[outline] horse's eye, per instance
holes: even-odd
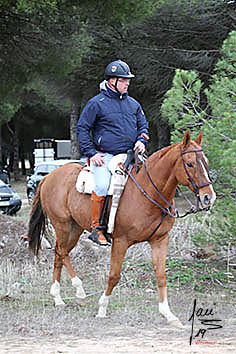
[[[192,163],[187,163],[188,168],[189,167],[193,167]]]

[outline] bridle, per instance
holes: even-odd
[[[181,152],[181,156],[185,171],[192,186],[194,191],[194,193],[197,199],[198,205],[198,209],[199,207],[199,203],[200,203],[202,208],[204,209],[201,202],[200,197],[199,191],[200,189],[213,183],[210,176],[208,167],[206,162],[204,158],[202,158],[202,149],[197,149],[195,150],[188,150]],[[189,173],[189,172],[186,165],[187,165],[183,157],[186,153],[191,153],[194,152],[196,153],[196,160],[199,167],[200,169],[202,163],[206,171],[209,182],[206,182],[199,185],[196,184],[193,179]]]
[[[201,201],[199,191],[200,189],[213,183],[210,177],[208,167],[206,162],[204,158],[202,158],[202,149],[196,149],[192,150],[186,150],[181,153],[181,157],[185,171],[191,184],[193,188],[194,193],[197,199],[197,209],[192,205],[190,210],[185,213],[185,214],[180,216],[178,211],[161,193],[158,188],[153,181],[147,169],[145,159],[142,157],[141,161],[148,179],[161,199],[169,206],[167,208],[163,207],[160,203],[155,200],[147,193],[143,189],[132,174],[131,175],[131,170],[127,169],[126,168],[126,172],[131,179],[146,198],[162,210],[161,218],[160,222],[150,236],[145,241],[149,241],[161,225],[166,215],[173,218],[182,218],[190,214],[193,214],[198,212],[205,211],[209,210],[209,207],[204,208]],[[197,163],[200,169],[202,162],[206,171],[209,182],[206,182],[199,185],[196,184],[190,174],[187,167],[187,163],[185,161],[183,156],[188,153],[196,153],[197,157],[196,156]],[[199,206],[200,203],[201,209]],[[174,212],[173,214],[172,209]]]

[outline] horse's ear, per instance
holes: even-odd
[[[196,143],[201,146],[202,141],[203,131],[201,130],[199,135],[195,140]]]
[[[188,146],[191,140],[191,138],[189,130],[188,129],[185,133],[183,141],[183,147],[185,150]]]

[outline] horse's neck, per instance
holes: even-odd
[[[177,152],[178,146],[174,145],[163,149],[158,152],[153,154],[147,161],[146,166],[152,180],[162,195],[169,200],[169,198],[173,198],[174,196],[177,185],[177,181],[175,177],[175,166],[177,159]],[[151,192],[149,193],[156,195],[156,192],[150,181],[148,180],[146,188]],[[144,168],[142,170],[143,176],[146,180],[145,175],[146,173]]]
[[[153,223],[157,222],[161,215],[161,209],[154,206],[149,197],[150,197],[157,202],[163,207],[169,207],[168,203],[161,198],[150,181],[145,170],[143,165],[138,173],[133,175],[136,181],[141,187],[145,193],[140,190],[131,178],[129,178],[122,198],[118,213],[124,223],[128,225],[133,222],[138,230],[141,222],[142,228],[146,224],[148,228]],[[160,154],[156,153],[149,157],[146,163],[147,170],[153,182],[161,194],[169,203],[173,204],[174,195],[177,185],[177,181],[175,177],[175,165],[178,155],[173,153],[170,149],[168,153],[167,149],[165,154]]]

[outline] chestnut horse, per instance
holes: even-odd
[[[152,249],[152,260],[158,286],[159,302],[159,311],[166,318],[168,322],[181,327],[181,323],[171,311],[168,304],[165,266],[169,239],[168,233],[173,227],[176,215],[176,210],[173,205],[175,193],[178,184],[186,186],[197,195],[202,209],[211,207],[215,199],[215,195],[209,175],[207,161],[201,147],[202,131],[195,140],[191,140],[190,132],[186,131],[183,141],[165,148],[151,155],[137,173],[132,169],[121,198],[116,217],[115,229],[112,235],[112,244],[109,277],[107,287],[99,301],[98,317],[106,317],[108,302],[112,291],[119,281],[122,264],[127,250],[133,244],[148,241]],[[75,246],[84,230],[91,231],[90,195],[78,193],[75,186],[77,178],[82,166],[75,163],[70,163],[53,171],[41,181],[37,190],[33,204],[29,224],[29,248],[38,254],[42,235],[48,218],[56,231],[56,241],[53,279],[50,293],[54,297],[55,305],[65,305],[60,295],[60,281],[62,266],[65,266],[70,276],[78,298],[86,297],[81,281],[74,271],[70,261],[69,253]]]

